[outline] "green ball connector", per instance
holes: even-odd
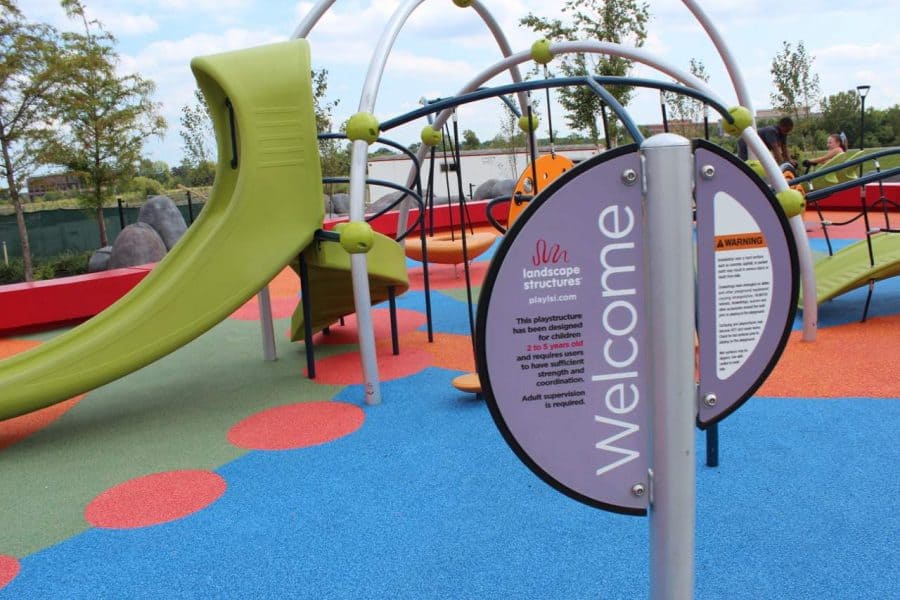
[[[753,120],[751,112],[746,108],[742,106],[736,106],[728,109],[729,114],[733,117],[734,123],[723,122],[723,130],[730,135],[735,136],[740,136],[744,129],[752,126]]]
[[[767,176],[766,172],[762,164],[759,160],[755,159],[752,159],[745,162],[761,179],[766,180]]]
[[[380,135],[380,127],[379,122],[375,116],[370,113],[355,113],[348,121],[346,130],[347,138],[351,141],[358,141],[362,140],[370,144],[374,143]]]
[[[369,223],[362,221],[353,221],[340,224],[334,228],[338,233],[340,237],[340,243],[344,250],[350,254],[356,254],[367,253],[372,249],[375,240],[374,233]]]
[[[467,8],[471,6],[473,4],[474,0],[453,0],[453,3],[458,7],[463,8]]]
[[[790,218],[800,214],[805,210],[805,197],[799,190],[793,189],[788,189],[777,193],[776,197],[780,204],[786,216]]]
[[[533,60],[538,63],[544,65],[548,64],[553,59],[553,55],[550,50],[550,41],[545,38],[543,38],[533,43],[531,50],[531,55]]]
[[[518,120],[518,125],[521,130],[526,133],[529,133],[537,129],[539,122],[538,118],[532,114],[530,121],[528,115],[522,115]]]
[[[423,144],[427,146],[436,146],[442,141],[442,135],[441,131],[436,130],[430,126],[426,126],[421,130],[420,138]]]

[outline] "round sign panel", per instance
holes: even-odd
[[[759,388],[781,355],[793,324],[798,298],[798,259],[789,224],[770,189],[741,162],[718,146],[700,141],[695,149],[696,181],[698,288],[697,302],[699,351],[699,397],[698,425],[705,427],[720,421],[737,408]]]
[[[531,202],[503,239],[484,281],[478,308],[476,358],[484,394],[496,424],[520,459],[549,484],[579,501],[619,513],[644,515],[648,506],[648,409],[644,397],[646,388],[644,294],[640,166],[637,146],[626,146],[592,158],[564,174]]]

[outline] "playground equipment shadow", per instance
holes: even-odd
[[[365,407],[351,318],[329,336],[317,335],[317,379],[304,378],[303,345],[290,343],[286,334],[299,287],[293,272],[283,271],[272,286],[279,360],[262,361],[256,299],[192,343],[141,370],[54,408],[0,423],[0,474],[5,486],[0,521],[0,598],[268,597],[317,598],[644,598],[650,593],[647,520],[602,512],[566,498],[537,479],[505,445],[483,401],[453,389],[451,379],[473,366],[463,273],[448,265],[432,265],[432,279],[444,282],[434,291],[435,343],[426,341],[422,296],[411,264],[412,289],[399,298],[400,356],[391,356],[389,342],[379,342],[383,404]],[[900,422],[900,386],[889,361],[900,337],[900,285],[889,279],[877,285],[869,322],[857,323],[863,300],[851,293],[822,305],[819,340],[805,344],[794,331],[782,360],[755,397],[720,425],[721,466],[705,467],[702,434],[697,442],[696,598],[889,598],[900,588],[897,502],[900,480],[892,476],[897,461],[896,430]],[[0,340],[0,355],[15,353],[54,337],[58,331]],[[387,340],[387,310],[375,310],[378,340]],[[475,261],[472,271],[475,295],[490,253]]]

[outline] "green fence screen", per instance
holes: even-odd
[[[98,226],[94,213],[79,209],[59,209],[24,214],[33,258],[53,257],[66,251],[79,252],[89,250],[94,250],[100,247]],[[123,221],[126,226],[137,221],[140,207],[124,207],[120,210],[114,207],[104,209],[104,213],[109,241],[111,245],[121,231]],[[0,243],[5,243],[9,258],[22,257],[21,246],[15,215],[0,216]],[[188,225],[191,221],[189,211],[196,219],[203,205],[195,202],[190,210],[187,205],[178,205]]]

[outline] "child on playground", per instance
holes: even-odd
[[[813,165],[818,165],[824,163],[841,154],[847,151],[845,139],[842,134],[837,133],[833,133],[828,136],[826,144],[827,148],[826,153],[814,158],[804,160],[802,164],[807,168]]]

